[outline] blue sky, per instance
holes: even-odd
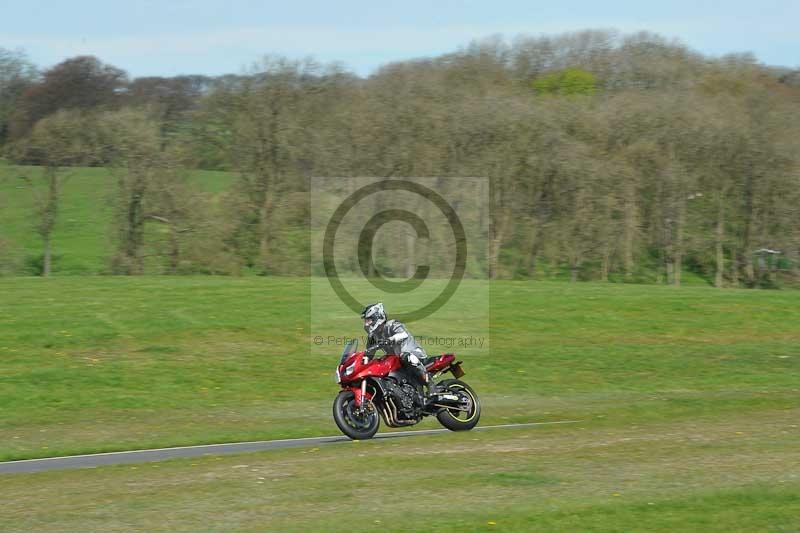
[[[679,40],[697,50],[710,55],[750,51],[763,63],[800,68],[800,0],[691,0],[629,1],[603,0],[497,0],[484,2],[443,0],[389,2],[383,1],[316,1],[194,0],[129,0],[123,3],[106,0],[26,1],[0,0],[0,47],[25,50],[32,61],[44,68],[78,54],[90,54],[127,71],[133,76],[197,73],[211,74],[238,73],[268,53],[298,58],[312,56],[323,62],[338,61],[363,76],[388,61],[440,54],[452,51],[474,39],[499,34],[509,38],[519,34],[541,35],[586,29],[616,29],[624,33],[646,30]]]

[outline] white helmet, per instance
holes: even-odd
[[[386,321],[386,316],[383,305],[381,302],[373,304],[367,305],[362,312],[361,316],[364,320],[364,330],[370,335],[382,324]]]

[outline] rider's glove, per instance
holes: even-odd
[[[377,350],[382,349],[385,351],[394,344],[388,339],[382,339],[380,340],[376,340],[374,344],[366,348],[365,353],[368,355],[372,356]]]

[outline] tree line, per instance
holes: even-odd
[[[92,57],[75,57],[40,73],[21,53],[0,50],[0,140],[5,156],[15,163],[41,165],[36,228],[45,243],[43,274],[49,271],[52,228],[57,222],[60,180],[75,166],[106,166],[115,185],[115,250],[109,253],[109,272],[125,274],[152,272],[145,258],[155,256],[158,273],[309,274],[309,181],[312,176],[487,176],[490,180],[490,229],[485,261],[471,269],[470,276],[679,283],[688,272],[718,286],[776,286],[797,281],[800,271],[800,72],[761,64],[749,53],[710,58],[657,35],[590,31],[550,37],[489,38],[442,56],[387,64],[365,79],[337,66],[269,57],[242,75],[129,79],[125,72]],[[191,169],[225,169],[237,175],[232,188],[211,196],[192,184]],[[382,264],[390,272],[393,263],[404,264],[401,251],[385,251]]]

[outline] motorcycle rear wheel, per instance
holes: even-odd
[[[449,409],[445,408],[438,412],[436,416],[439,422],[446,428],[452,431],[463,431],[470,430],[476,426],[479,420],[481,412],[480,400],[471,387],[462,381],[455,379],[442,381],[438,385],[440,390],[444,389],[452,393],[465,397],[468,401],[468,409],[466,412],[455,409]]]
[[[366,400],[363,406],[366,410],[364,414],[359,413],[355,404],[355,397],[352,391],[347,390],[339,392],[333,404],[333,415],[335,423],[345,435],[354,440],[366,440],[372,438],[378,431],[380,424],[380,417],[377,410],[370,400]]]

